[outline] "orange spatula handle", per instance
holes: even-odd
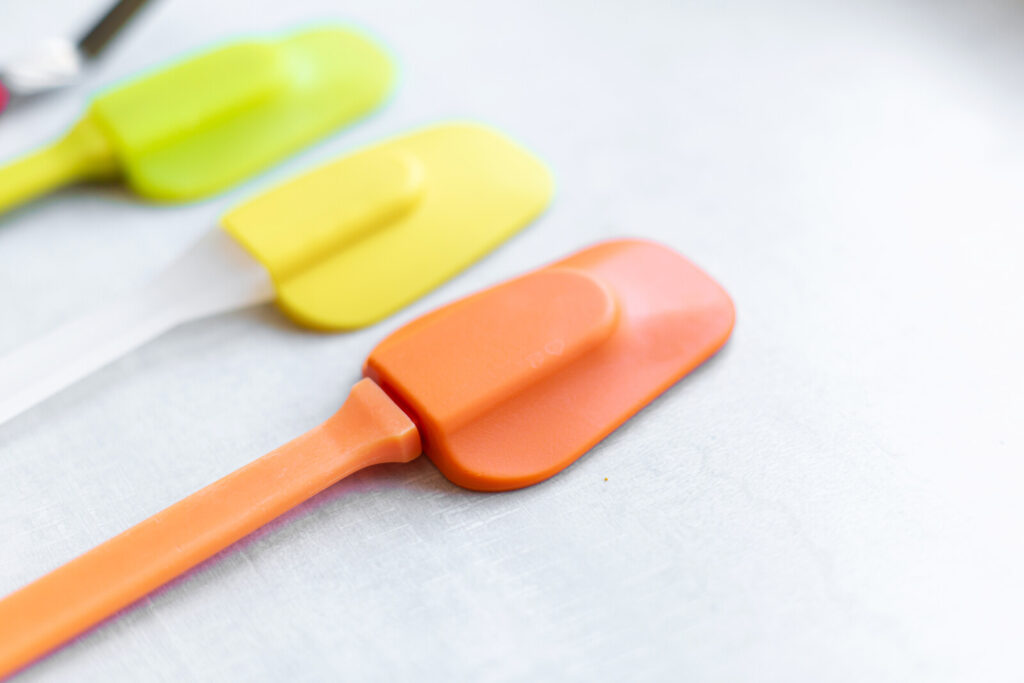
[[[346,476],[372,464],[410,461],[420,453],[419,436],[413,423],[372,380],[364,379],[355,385],[343,407],[324,424],[169,507],[0,601],[0,679],[125,607]]]

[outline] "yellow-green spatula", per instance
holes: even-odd
[[[102,93],[92,101],[82,119],[63,138],[0,169],[0,213],[60,186],[81,180],[123,180],[143,197],[160,200],[189,200],[217,192],[265,168],[316,139],[374,109],[386,97],[393,81],[392,63],[380,47],[351,29],[320,27],[291,33],[282,37],[239,41],[185,58]]]

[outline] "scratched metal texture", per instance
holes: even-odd
[[[548,161],[559,179],[556,205],[535,226],[430,296],[370,329],[335,337],[298,330],[271,306],[186,325],[0,428],[0,593],[6,593],[319,422],[338,407],[369,349],[389,331],[431,308],[603,238],[630,234],[658,239],[684,252],[725,284],[738,303],[738,325],[729,347],[555,479],[523,491],[487,496],[454,488],[426,461],[368,470],[335,487],[27,670],[18,681],[609,680],[805,681],[1020,680],[1022,479],[1024,175],[1024,5],[1010,0],[935,0],[503,3],[292,0],[178,0],[154,5],[79,87],[0,117],[0,159],[53,136],[77,115],[88,91],[224,36],[335,16],[370,27],[390,45],[403,66],[400,89],[385,111],[224,195],[193,205],[147,206],[121,190],[71,189],[0,219],[0,351],[9,349],[155,271],[236,202],[304,168],[416,125],[453,118],[482,119],[510,132]],[[74,32],[105,4],[97,1],[0,2],[0,57],[49,32]]]

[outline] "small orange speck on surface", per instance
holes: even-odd
[[[608,481],[608,477],[605,477],[604,480],[606,482]]]

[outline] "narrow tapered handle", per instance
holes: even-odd
[[[372,380],[364,379],[355,385],[342,408],[324,424],[171,506],[0,601],[0,678],[4,677],[117,612],[353,472],[373,464],[410,461],[420,454],[419,434],[410,419]]]
[[[0,357],[0,425],[162,333],[176,322],[163,311],[146,306],[145,297],[128,296],[108,302],[101,308],[67,323],[26,345]]]
[[[216,229],[209,232],[149,283],[108,301],[103,306],[57,328],[43,337],[0,357],[0,425],[24,411],[180,323],[272,300],[275,290],[266,269],[222,230]]]
[[[73,127],[64,137],[49,145],[26,155],[0,167],[0,213],[4,212],[60,187],[77,181],[91,179],[97,180],[117,178],[119,168],[115,153],[107,137],[93,121],[86,117]]]

